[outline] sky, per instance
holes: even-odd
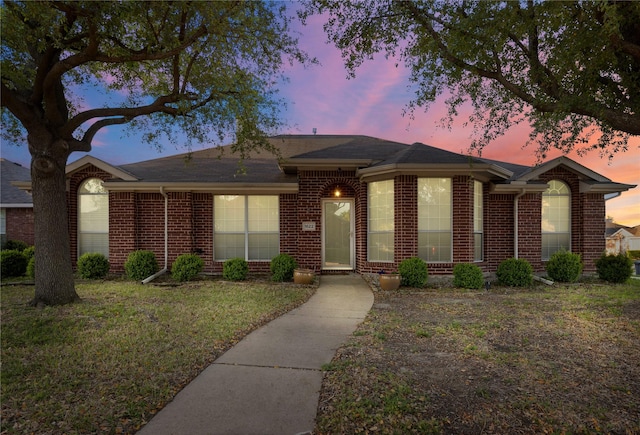
[[[308,67],[296,66],[285,68],[289,81],[280,87],[280,96],[288,103],[281,113],[287,126],[280,134],[313,134],[314,127],[318,134],[349,134],[366,135],[408,144],[419,142],[455,152],[466,153],[471,142],[471,128],[462,126],[466,115],[462,110],[451,129],[440,127],[440,120],[446,113],[443,95],[425,111],[417,109],[413,120],[402,114],[413,95],[408,82],[409,72],[395,61],[379,56],[357,69],[355,78],[349,79],[339,52],[335,47],[327,43],[322,29],[323,17],[311,17],[305,27],[299,27],[299,42],[302,49],[319,60],[320,65]],[[640,136],[630,139],[628,151],[616,155],[611,161],[592,152],[583,157],[573,153],[566,156],[616,182],[639,186],[607,201],[606,212],[617,223],[629,226],[640,226]],[[186,148],[178,144],[162,144],[162,152],[142,141],[135,135],[127,134],[123,126],[112,126],[102,130],[96,135],[90,155],[115,165],[142,161],[185,152]],[[483,149],[482,157],[527,165],[536,164],[535,146],[524,147],[531,129],[526,125],[517,125]],[[29,167],[30,158],[26,145],[18,146],[3,141],[0,150],[1,157]],[[100,95],[86,95],[86,104],[101,104]],[[69,159],[70,163],[82,157],[85,153],[73,153]],[[560,151],[548,154],[547,160],[561,155]]]

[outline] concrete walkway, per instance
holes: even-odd
[[[371,290],[359,275],[321,276],[319,289],[305,304],[278,318],[250,334],[219,358],[188,385],[137,434],[144,435],[221,434],[228,435],[291,435],[309,433],[313,430],[322,379],[321,366],[331,361],[336,351],[347,339],[370,310],[374,299]]]

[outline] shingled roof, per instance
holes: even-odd
[[[493,189],[502,192],[522,191],[524,187],[529,191],[544,191],[548,185],[537,176],[558,165],[563,165],[581,176],[581,191],[595,191],[603,193],[620,192],[635,186],[616,183],[565,157],[559,158],[533,167],[452,152],[420,143],[407,144],[361,135],[280,135],[267,138],[271,147],[278,150],[276,154],[263,149],[250,150],[243,159],[233,153],[234,145],[210,148],[151,160],[110,167],[114,178],[106,183],[106,188],[114,190],[152,190],[159,189],[225,191],[293,192],[297,190],[298,175],[300,171],[333,170],[354,171],[357,177],[366,182],[406,174],[423,176],[448,177],[459,174],[469,175],[484,182],[490,182]],[[79,161],[76,166],[85,164]]]
[[[1,182],[0,189],[0,207],[4,208],[33,207],[33,203],[32,196],[28,193],[12,185],[11,182],[16,181],[30,181],[30,170],[16,163],[0,157],[0,174]]]

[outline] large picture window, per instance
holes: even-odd
[[[248,260],[260,260],[269,261],[279,253],[279,205],[278,196],[252,196],[230,195],[215,195],[214,200],[214,255],[216,260],[226,260],[239,257]]]
[[[384,181],[374,182],[368,183],[368,261],[393,262],[394,258],[394,180],[386,180]]]
[[[99,253],[108,257],[109,251],[109,204],[108,193],[104,187],[102,180],[95,178],[91,178],[84,181],[81,185],[78,191],[78,256],[88,253]]]
[[[452,183],[450,178],[418,178],[418,256],[428,262],[452,262]]]
[[[547,260],[557,251],[563,249],[570,250],[570,191],[568,187],[564,182],[557,180],[552,180],[548,183],[550,187],[542,194],[542,223],[541,227],[542,235],[542,260]]]
[[[483,184],[479,181],[474,181],[474,194],[473,217],[474,253],[474,261],[478,262],[483,261]]]

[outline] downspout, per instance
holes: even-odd
[[[519,236],[518,238],[519,230],[519,209],[518,205],[519,203],[519,199],[526,194],[525,189],[521,189],[519,193],[515,196],[514,201],[514,258],[519,258]]]
[[[142,280],[142,284],[146,284],[150,282],[156,278],[162,275],[168,271],[168,195],[164,192],[164,188],[162,185],[160,188],[160,192],[164,199],[164,268],[156,273]]]

